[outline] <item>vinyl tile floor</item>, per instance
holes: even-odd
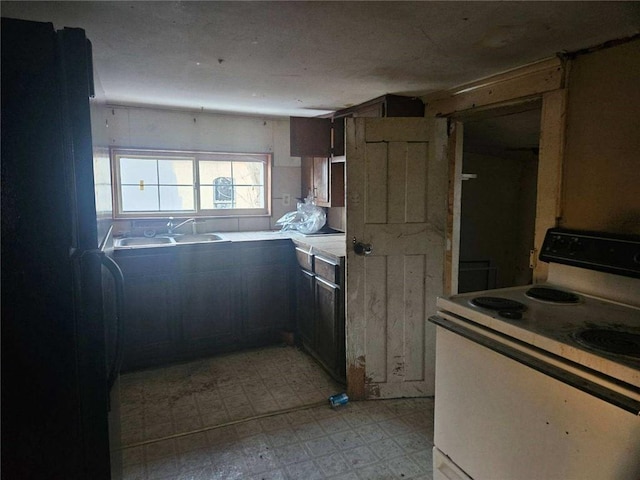
[[[432,479],[431,454],[433,434],[433,398],[382,400],[354,402],[335,408],[328,406],[327,397],[343,390],[306,354],[292,347],[271,347],[231,354],[165,368],[125,374],[121,377],[123,465],[124,480],[143,480],[302,479]]]

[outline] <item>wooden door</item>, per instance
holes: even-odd
[[[436,297],[442,293],[447,182],[446,121],[441,119],[411,118],[347,118],[347,264],[346,287],[347,306],[346,333],[348,394],[353,398],[389,398],[434,395],[435,328],[427,323],[428,316],[434,313]],[[350,243],[354,240],[371,245],[371,253],[365,256],[356,254]]]

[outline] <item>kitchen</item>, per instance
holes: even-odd
[[[629,72],[637,72],[637,41],[582,54],[573,62],[568,82],[567,127],[563,156],[563,194],[561,203],[563,226],[568,228],[638,234],[637,170],[633,161],[638,146],[636,78]],[[213,232],[263,230],[273,228],[276,220],[292,207],[284,205],[283,194],[298,195],[300,173],[299,160],[288,155],[288,120],[282,119],[241,117],[201,112],[183,112],[135,106],[115,106],[104,110],[103,124],[109,131],[105,138],[116,140],[112,144],[124,147],[185,148],[203,150],[236,150],[238,138],[233,135],[242,128],[252,133],[248,136],[254,144],[248,146],[251,151],[272,151],[275,159],[273,178],[274,190],[272,197],[273,213],[270,218],[235,220],[214,219],[204,230]],[[331,225],[344,230],[344,208],[328,212]],[[601,112],[602,117],[593,117],[592,111]],[[121,228],[126,231],[129,227],[126,220]],[[243,147],[247,148],[247,139],[242,138]],[[583,174],[585,165],[589,165],[588,172]],[[547,143],[540,148],[549,148]]]

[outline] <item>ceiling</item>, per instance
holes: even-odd
[[[52,22],[57,29],[67,26],[84,28],[93,44],[94,63],[108,103],[273,116],[318,116],[386,94],[421,95],[448,88],[554,55],[561,51],[573,51],[615,39],[631,36],[640,32],[640,2],[474,2],[268,2],[146,2],[25,2],[1,1],[2,16]]]

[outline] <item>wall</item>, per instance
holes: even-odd
[[[239,116],[133,107],[110,106],[105,119],[110,146],[168,149],[184,149],[229,152],[271,152],[273,156],[272,187],[272,217],[230,218],[211,219],[197,226],[202,231],[242,231],[275,229],[275,223],[284,213],[295,209],[295,197],[300,196],[300,159],[289,155],[289,119],[285,118]],[[131,228],[132,222],[118,221],[116,230],[123,231]],[[289,206],[283,204],[283,194],[290,194],[291,202]]]
[[[529,253],[533,240],[533,224],[535,200],[535,186],[537,159],[535,155],[521,153],[501,156],[481,154],[465,151],[464,155],[463,172],[477,174],[477,178],[464,181],[462,187],[460,262],[490,260],[492,265],[497,268],[495,288],[518,285],[525,285],[531,283],[531,272],[529,268]]]
[[[640,40],[579,56],[570,65],[567,128],[563,177],[562,226],[569,228],[640,234]]]

